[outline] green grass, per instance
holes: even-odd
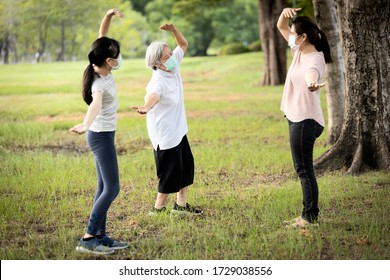
[[[108,229],[111,235],[130,242],[130,248],[104,258],[113,259],[367,259],[390,259],[390,177],[388,173],[372,171],[353,177],[337,172],[326,174],[318,178],[320,189],[320,225],[319,229],[295,230],[283,228],[282,221],[300,215],[302,197],[300,183],[294,173],[289,149],[287,124],[279,108],[283,87],[258,87],[262,74],[262,56],[260,52],[240,55],[219,57],[185,58],[182,66],[189,131],[188,135],[195,159],[195,182],[189,193],[189,202],[204,209],[205,215],[199,218],[164,215],[150,218],[147,214],[155,199],[157,182],[151,145],[147,135],[145,118],[128,109],[132,105],[141,105],[151,72],[145,68],[143,60],[126,60],[120,70],[114,73],[118,87],[119,103],[119,119],[116,139],[122,191],[109,210]],[[78,253],[74,249],[78,239],[84,233],[95,189],[95,170],[93,157],[86,146],[85,137],[69,133],[67,129],[82,120],[87,108],[81,99],[80,88],[85,62],[68,63],[0,65],[0,215],[1,259],[93,259],[97,257]],[[325,152],[326,131],[316,142],[315,157]],[[322,100],[323,110],[326,116],[326,101],[323,93]],[[174,204],[172,195],[168,205]]]

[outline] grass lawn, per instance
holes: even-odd
[[[111,236],[130,242],[130,248],[105,257],[98,257],[76,252],[77,241],[84,233],[94,195],[96,179],[93,156],[86,146],[85,137],[69,133],[68,129],[83,120],[87,107],[82,100],[80,91],[82,74],[87,62],[67,63],[0,65],[0,209],[1,259],[65,259],[206,260],[294,259],[377,260],[390,260],[390,174],[378,171],[368,171],[359,176],[345,176],[343,171],[325,174],[318,178],[320,193],[320,227],[316,229],[296,230],[284,228],[281,221],[299,216],[302,206],[301,185],[293,170],[288,138],[288,126],[279,108],[283,87],[259,87],[262,76],[262,53],[252,53],[240,55],[219,57],[185,58],[182,67],[189,132],[188,136],[195,159],[195,181],[189,192],[188,202],[205,210],[205,214],[200,217],[165,215],[150,217],[148,213],[155,200],[157,185],[152,148],[147,134],[145,117],[127,108],[133,105],[142,105],[146,86],[152,72],[145,68],[143,60],[125,60],[121,69],[114,73],[118,88],[119,104],[119,119],[116,137],[121,184],[121,192],[109,210],[107,227]],[[325,151],[326,131],[316,142],[315,158]],[[326,101],[323,93],[322,106],[326,118]],[[174,203],[173,195],[169,202],[169,209]]]

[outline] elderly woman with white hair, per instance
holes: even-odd
[[[159,183],[158,184],[158,192],[155,204],[150,213],[152,215],[161,212],[167,212],[166,204],[170,193],[177,193],[172,212],[183,212],[198,215],[202,213],[202,211],[193,207],[186,201],[189,186],[193,184],[194,174],[194,161],[190,146],[187,137],[188,129],[184,104],[184,96],[182,78],[180,72],[180,65],[188,46],[188,42],[179,30],[172,24],[164,24],[159,28],[172,33],[178,46],[172,51],[167,44],[160,42],[153,42],[147,49],[145,58],[146,66],[153,69],[153,74],[146,88],[145,105],[141,106],[134,106],[138,113],[143,114],[147,114],[147,130],[154,149],[154,156]]]

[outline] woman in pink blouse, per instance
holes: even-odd
[[[295,17],[300,8],[285,8],[280,15],[277,26],[282,35],[287,41],[292,51],[293,59],[286,78],[281,105],[281,110],[284,112],[289,124],[290,144],[294,167],[301,181],[303,196],[303,210],[300,216],[289,221],[285,221],[284,224],[291,227],[298,228],[310,226],[318,226],[317,221],[319,212],[318,203],[318,187],[313,165],[313,151],[315,140],[320,136],[324,129],[325,124],[320,103],[320,88],[326,84],[321,82],[325,69],[325,63],[332,62],[329,45],[325,34],[318,27],[314,21],[307,17]],[[290,29],[289,22],[289,18],[293,18],[292,24]]]

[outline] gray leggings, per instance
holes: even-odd
[[[87,142],[94,155],[95,159],[97,179],[97,187],[93,205],[87,229],[87,233],[94,236],[97,235],[106,235],[106,220],[107,212],[111,204],[118,194],[119,192],[119,175],[116,151],[114,142],[115,136],[115,131],[107,132],[94,132],[89,130],[87,134]]]

